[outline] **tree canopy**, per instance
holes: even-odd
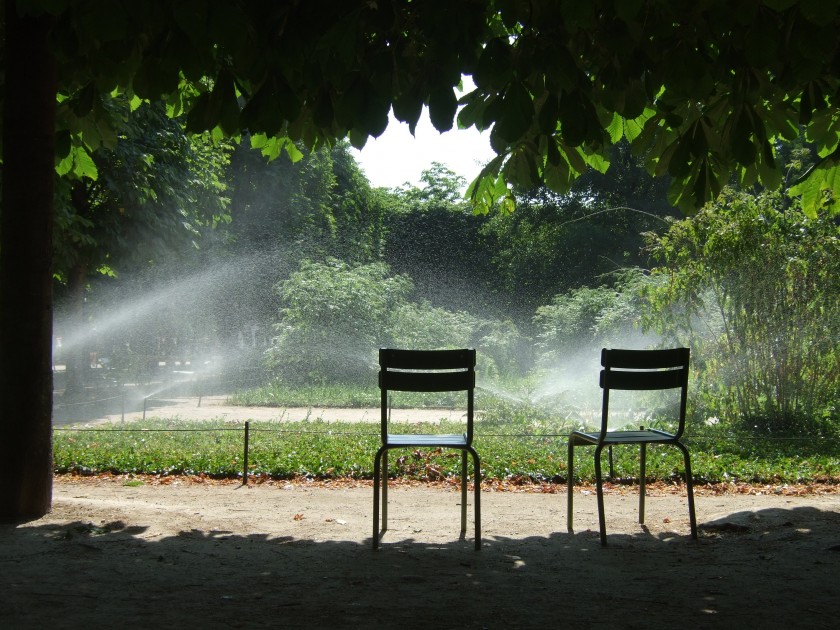
[[[298,151],[291,142],[302,142],[311,149],[347,136],[357,148],[384,131],[390,109],[413,130],[424,105],[440,132],[457,126],[490,129],[491,144],[498,155],[471,187],[470,196],[481,210],[512,196],[508,182],[528,188],[542,183],[562,193],[587,169],[608,169],[608,146],[625,139],[647,158],[650,171],[673,176],[669,200],[689,211],[714,198],[734,174],[742,185],[758,182],[774,189],[781,178],[775,155],[777,139],[801,135],[818,144],[821,161],[794,192],[801,195],[807,212],[834,207],[840,181],[835,184],[840,130],[837,118],[838,0],[751,0],[734,6],[726,0],[543,2],[504,0],[488,2],[430,0],[420,3],[351,1],[343,2],[26,2],[26,6],[58,12],[52,43],[58,59],[60,88],[76,116],[92,114],[96,122],[78,125],[72,138],[85,143],[108,142],[111,134],[100,118],[100,93],[118,88],[142,100],[166,96],[173,113],[188,112],[189,128],[233,135],[247,128],[267,154]],[[464,74],[471,75],[477,87],[457,101],[455,88]]]

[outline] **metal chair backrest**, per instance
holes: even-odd
[[[387,438],[388,391],[433,392],[463,391],[467,392],[467,444],[472,443],[473,429],[473,405],[475,382],[476,351],[472,349],[438,350],[411,350],[382,348],[379,352],[380,371],[379,376],[379,385],[381,392],[381,429],[383,443]]]
[[[655,350],[640,350],[608,349],[604,348],[601,354],[601,364],[604,368],[600,374],[600,385],[603,390],[602,419],[600,437],[602,441],[608,430],[609,400],[609,390],[650,390],[681,389],[678,417],[678,427],[674,435],[675,440],[683,434],[685,423],[690,352],[689,348],[679,348]]]

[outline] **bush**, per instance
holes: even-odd
[[[277,334],[266,354],[266,365],[287,382],[324,384],[334,382],[364,383],[368,381],[376,363],[376,348],[388,344],[395,314],[412,288],[411,280],[406,276],[390,276],[388,266],[382,263],[352,266],[335,258],[322,263],[303,261],[299,270],[274,288],[282,300],[279,322],[274,326]]]
[[[837,225],[828,217],[807,218],[797,207],[789,207],[779,193],[766,193],[755,196],[726,190],[717,202],[706,207],[694,218],[674,223],[666,235],[650,238],[650,248],[661,266],[653,271],[654,281],[647,290],[649,310],[645,323],[671,338],[692,345],[693,371],[699,380],[693,391],[701,417],[737,418],[745,429],[766,433],[832,432],[838,429],[836,402],[840,396],[840,301],[840,242]]]

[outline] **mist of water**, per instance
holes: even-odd
[[[54,329],[61,338],[61,356],[79,349],[96,353],[97,364],[113,383],[133,388],[127,393],[130,407],[164,397],[195,396],[216,392],[227,393],[262,382],[266,375],[262,362],[264,351],[270,347],[278,304],[270,287],[297,266],[281,253],[244,256],[157,281],[152,273],[97,286],[82,326],[57,316]],[[507,386],[482,371],[479,359],[479,388],[515,404],[537,405],[553,411],[580,426],[597,424],[600,420],[601,395],[598,380],[601,345],[582,339],[573,352],[550,364],[536,364],[534,349],[525,341],[515,361],[526,378],[514,380],[521,385]],[[331,361],[353,364],[371,372],[371,386],[375,389],[376,350],[355,339],[336,339],[327,350]],[[640,348],[655,345],[655,340],[630,331],[609,340],[610,347]],[[476,314],[475,305],[491,301],[489,297],[475,294],[481,290],[473,286],[470,295],[457,301],[478,320],[491,321],[497,313]],[[134,357],[133,371],[120,362],[120,354]],[[138,357],[148,357],[147,364],[137,368]],[[446,301],[453,301],[452,286],[446,292]]]

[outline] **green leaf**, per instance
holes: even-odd
[[[641,115],[631,120],[624,120],[624,136],[631,144],[638,138],[639,138],[645,129],[648,122],[650,120],[655,116],[656,112],[650,108],[646,108]]]
[[[514,212],[516,207],[516,200],[514,194],[511,192],[509,190],[502,200],[501,209],[504,213],[510,214]]]
[[[130,112],[136,111],[145,101],[135,94],[131,98],[129,102],[129,106]]]
[[[507,185],[503,177],[498,174],[504,162],[504,156],[500,155],[493,159],[484,167],[476,178],[468,187],[466,195],[473,205],[475,214],[487,214],[497,199],[507,192]]]
[[[227,69],[222,69],[219,73],[210,96],[209,114],[214,118],[210,123],[217,123],[227,135],[234,135],[239,129],[239,107],[232,75]]]
[[[475,92],[462,98],[460,102],[463,105],[459,111],[457,117],[457,125],[459,129],[466,129],[473,126],[477,127],[479,131],[483,130],[480,126],[481,118],[487,103],[481,96]]]
[[[817,152],[820,157],[825,157],[832,154],[837,148],[840,141],[840,117],[835,113],[829,110],[825,110],[818,113],[814,116],[806,130],[806,137],[811,141],[817,143]]]
[[[483,90],[492,91],[499,91],[510,82],[512,75],[512,62],[511,47],[506,37],[499,37],[488,42],[481,55],[473,78],[477,87]]]
[[[422,113],[423,105],[423,98],[412,92],[401,94],[393,103],[393,111],[396,119],[409,125],[409,129],[412,135],[414,135],[417,123]]]
[[[830,164],[816,168],[811,173],[805,180],[790,188],[788,194],[792,197],[799,197],[803,212],[810,218],[815,218],[820,211],[827,210],[836,217],[840,212],[840,165],[836,160],[830,160]]]
[[[98,179],[98,171],[92,158],[84,147],[79,146],[74,148],[72,152],[73,156],[73,171],[76,176],[80,178],[86,177],[93,180]]]
[[[534,115],[533,103],[529,92],[522,82],[514,82],[508,86],[503,98],[501,115],[495,126],[496,133],[508,143],[515,143],[529,128]]]
[[[365,145],[367,141],[368,135],[355,129],[350,129],[348,136],[351,144],[355,149],[361,150]]]
[[[553,134],[557,129],[557,124],[559,112],[557,96],[549,91],[538,112],[538,127],[542,133],[549,134]]]
[[[620,112],[625,118],[633,119],[643,114],[645,110],[647,102],[647,95],[643,84],[640,80],[630,81],[623,94],[623,105]]]
[[[610,138],[611,143],[615,144],[621,140],[624,135],[625,120],[617,113],[614,113],[611,120],[607,125],[606,130]],[[630,138],[627,139],[632,142]]]
[[[571,93],[567,92],[562,95],[559,102],[559,115],[561,126],[561,132],[566,143],[571,146],[578,146],[582,144],[586,141],[588,133],[589,117],[584,104],[582,95],[577,91]]]
[[[784,103],[774,103],[764,111],[764,118],[769,124],[772,131],[779,134],[788,141],[793,140],[799,136],[799,129],[795,117],[795,111]]]
[[[251,144],[252,148],[260,149],[262,155],[270,161],[276,159],[280,154],[288,139],[280,137],[268,137],[263,134],[257,134],[251,137]]]
[[[591,154],[585,155],[584,159],[589,166],[602,174],[605,174],[609,168],[611,162],[599,154]]]
[[[251,148],[256,149],[261,149],[267,145],[268,141],[268,136],[264,133],[255,133],[250,135],[250,140]]]
[[[71,151],[64,157],[59,160],[58,161],[55,168],[57,174],[61,177],[65,176],[72,169],[73,163],[73,155]]]
[[[573,147],[565,144],[560,144],[565,158],[576,174],[583,174],[587,169],[587,164],[579,147]]]
[[[526,189],[530,188],[539,181],[539,177],[533,155],[528,151],[520,149],[513,153],[510,158],[506,163],[503,169],[506,179],[515,183]]]
[[[564,194],[569,191],[574,180],[566,161],[562,159],[557,163],[548,162],[544,170],[543,177],[545,184],[552,190],[560,194]]]
[[[63,159],[69,156],[72,147],[71,140],[71,133],[67,130],[56,131],[55,146],[55,154],[57,158]]]
[[[445,132],[452,128],[457,108],[457,100],[454,91],[451,87],[439,87],[432,90],[429,96],[429,113],[430,119],[436,129],[440,132]]]
[[[691,167],[690,160],[690,140],[682,135],[674,144],[674,149],[670,156],[670,160],[668,164],[667,171],[672,177],[680,179],[686,176],[689,172]]]
[[[298,148],[292,140],[287,140],[284,146],[287,154],[292,162],[297,162],[304,157],[302,152]]]
[[[275,135],[282,130],[284,121],[282,115],[277,109],[277,100],[270,80],[255,92],[240,113],[240,121],[242,126],[252,132],[263,132],[269,135]]]
[[[210,94],[206,92],[197,97],[192,103],[186,119],[186,130],[191,133],[200,133],[211,128],[209,122],[211,118],[210,111]]]

